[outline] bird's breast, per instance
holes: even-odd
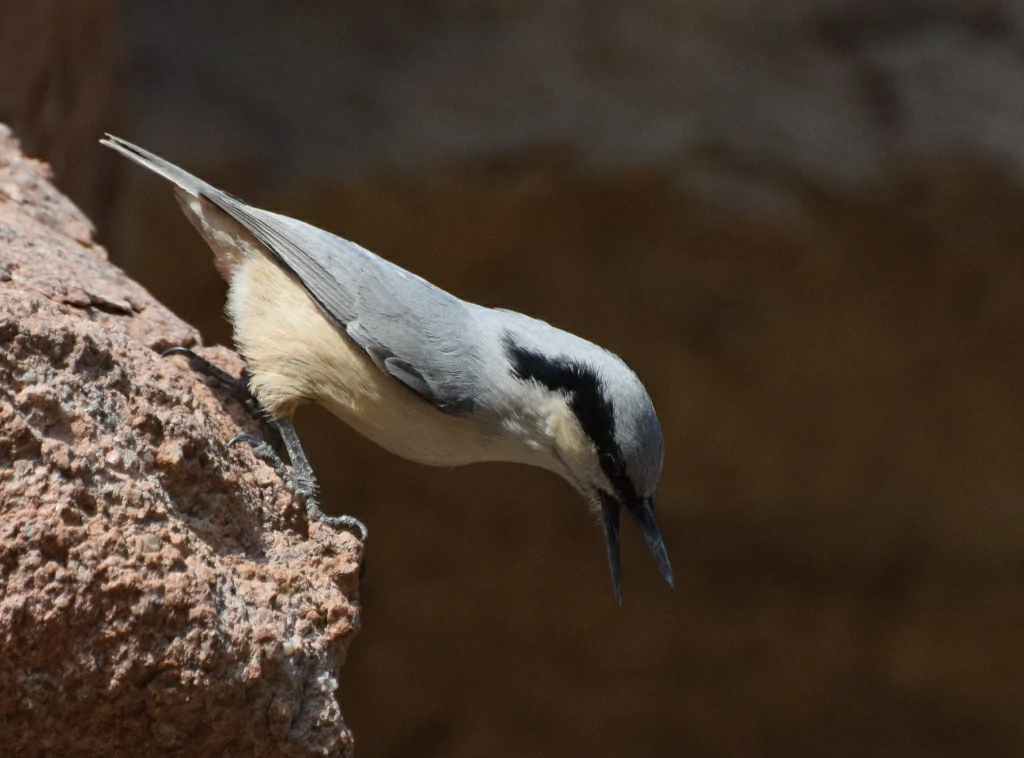
[[[484,431],[472,417],[444,414],[380,370],[362,351],[325,316],[300,283],[264,253],[247,256],[232,272],[227,310],[234,326],[236,344],[249,365],[251,389],[264,408],[275,417],[288,417],[301,402],[317,402],[362,434],[394,454],[426,465],[453,466],[492,460],[518,460],[517,442]]]

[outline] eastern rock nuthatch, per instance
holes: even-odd
[[[318,507],[314,476],[290,420],[300,403],[318,402],[366,437],[399,456],[428,465],[455,466],[484,461],[518,462],[549,469],[566,479],[602,519],[615,598],[621,604],[620,509],[624,507],[638,525],[667,583],[673,585],[672,571],[653,512],[653,498],[662,469],[663,438],[654,407],[640,379],[616,355],[588,341],[520,313],[468,303],[351,242],[297,220],[248,205],[153,154],[109,134],[101,142],[173,183],[181,208],[213,250],[216,267],[229,285],[227,308],[237,346],[248,366],[250,391],[278,427],[293,467],[296,492],[305,498],[309,516],[342,528],[366,529],[351,516],[326,517]],[[272,449],[257,438],[243,437],[284,476],[288,474]]]

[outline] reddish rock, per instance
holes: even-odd
[[[353,742],[339,709],[337,674],[360,620],[356,582],[361,549],[354,536],[305,523],[279,479],[246,448],[228,449],[226,441],[239,432],[264,433],[233,390],[192,372],[183,358],[160,358],[160,349],[188,344],[235,375],[242,369],[238,356],[223,348],[201,349],[198,334],[107,261],[88,220],[50,185],[46,166],[22,156],[9,130],[0,125],[0,646],[0,752],[6,755],[107,756],[111,755],[330,756],[347,754]]]

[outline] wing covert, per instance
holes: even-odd
[[[468,305],[454,296],[352,242],[292,218],[257,209],[219,191],[206,197],[240,223],[282,263],[300,282],[324,312],[379,368],[443,412],[461,415],[472,410],[471,380],[479,371],[479,359]]]

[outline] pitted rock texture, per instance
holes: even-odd
[[[194,373],[182,357],[160,358],[160,349],[186,344],[237,376],[243,365],[230,350],[198,348],[198,335],[106,261],[104,250],[92,243],[90,223],[48,184],[45,165],[22,157],[9,131],[0,126],[0,645],[0,755],[334,756],[349,753],[353,742],[338,705],[338,672],[359,622],[357,579],[361,547],[354,536],[305,522],[283,483],[244,446],[229,448],[226,441],[239,432],[266,434],[235,387]]]

